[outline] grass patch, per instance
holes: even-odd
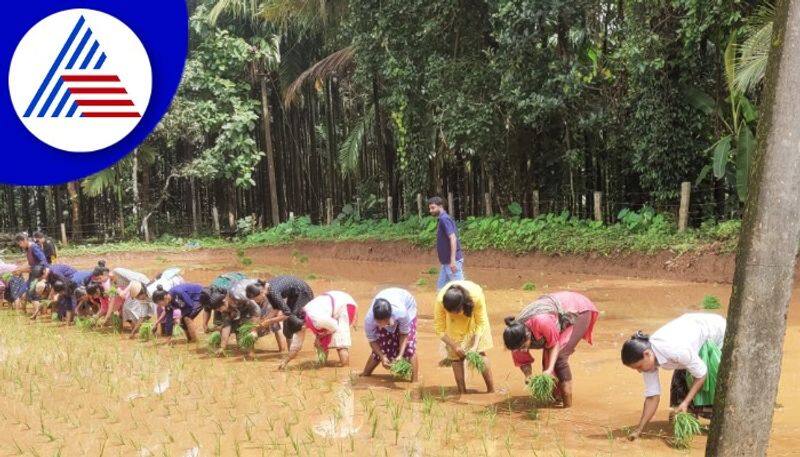
[[[392,363],[390,367],[390,371],[395,377],[397,379],[408,381],[412,379],[412,365],[406,358],[402,358]]]
[[[468,366],[472,369],[481,373],[483,373],[486,369],[486,365],[484,360],[482,356],[478,352],[474,351],[468,351],[466,354],[466,361]]]
[[[683,449],[687,449],[690,447],[694,437],[695,436],[700,434],[700,423],[691,413],[681,412],[676,414],[673,420],[673,444],[676,448]]]
[[[522,286],[522,290],[527,291],[532,291],[536,290],[536,285],[532,282],[527,282]]]
[[[312,274],[307,275],[306,279],[309,280],[314,280],[318,279],[318,276],[312,273]]]
[[[425,273],[429,275],[435,275],[439,273],[439,269],[436,267],[430,267]]]
[[[423,287],[427,285],[428,283],[427,279],[423,278],[419,278],[415,283],[415,285],[419,287]]]
[[[705,295],[701,303],[702,308],[708,310],[713,310],[721,308],[721,304],[719,300],[716,296],[710,295]]]
[[[535,401],[541,404],[549,404],[555,401],[553,394],[556,384],[556,380],[551,376],[544,374],[540,374],[530,378],[526,385],[526,388]]]
[[[257,324],[251,322],[247,322],[240,326],[237,332],[237,343],[240,348],[244,350],[250,350],[254,347],[257,340],[257,335],[253,335],[253,332],[257,326]]]

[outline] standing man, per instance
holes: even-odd
[[[439,278],[437,282],[437,290],[442,289],[447,283],[457,280],[464,280],[463,267],[463,254],[458,236],[458,230],[455,222],[445,210],[443,206],[444,202],[441,197],[436,196],[428,200],[430,214],[438,218],[437,235],[437,241],[436,245],[439,262],[441,266]]]
[[[33,279],[30,274],[32,268],[39,265],[45,267],[49,266],[47,259],[41,247],[28,237],[27,233],[21,232],[15,236],[15,241],[19,248],[26,254],[28,266],[21,269],[22,272],[28,272],[29,276],[26,288],[27,292],[26,297],[23,303],[28,302],[36,302],[38,299],[35,292],[32,288]],[[22,311],[26,312],[26,307],[23,305]]]
[[[48,264],[52,264],[56,262],[57,254],[57,249],[55,244],[51,238],[45,236],[42,231],[34,232],[33,237],[34,241],[41,247],[44,253],[47,260]]]

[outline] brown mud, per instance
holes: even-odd
[[[620,365],[620,344],[637,329],[651,332],[669,319],[697,310],[704,295],[717,295],[727,310],[733,257],[727,256],[670,259],[667,255],[615,258],[519,256],[495,253],[468,253],[465,274],[485,288],[496,346],[489,353],[498,392],[485,395],[481,378],[473,373],[468,379],[471,395],[455,397],[451,370],[436,366],[441,354],[431,321],[436,278],[434,253],[399,243],[302,243],[288,247],[247,249],[248,266],[230,249],[161,253],[116,253],[103,256],[110,266],[123,266],[152,275],[170,266],[181,266],[188,281],[207,283],[221,272],[237,270],[264,277],[288,272],[306,278],[317,294],[334,288],[351,293],[363,309],[377,291],[388,286],[406,287],[416,295],[420,310],[418,345],[421,369],[420,384],[396,382],[379,368],[369,380],[357,376],[370,352],[360,327],[354,333],[351,368],[317,367],[310,341],[291,371],[276,371],[279,360],[272,337],[259,340],[257,360],[245,362],[235,354],[225,359],[210,358],[202,345],[157,345],[59,327],[46,321],[32,324],[21,318],[13,322],[25,332],[44,328],[65,344],[55,357],[27,347],[12,347],[8,336],[0,349],[0,358],[9,366],[0,378],[0,423],[6,432],[0,441],[2,455],[185,455],[223,455],[503,455],[640,456],[702,455],[706,439],[698,436],[688,452],[669,447],[668,401],[669,373],[662,373],[662,405],[645,438],[632,443],[624,439],[627,429],[637,423],[643,399],[641,375]],[[502,346],[502,319],[542,293],[564,289],[576,290],[590,297],[601,311],[592,346],[581,342],[571,359],[576,403],[572,409],[537,408],[526,396],[521,375]],[[800,444],[800,312],[796,293],[791,302],[781,381],[768,455],[797,455]],[[68,259],[75,266],[90,267],[98,256]],[[70,352],[94,359],[64,362]],[[36,368],[37,361],[53,359],[52,366]],[[524,283],[535,284],[535,291],[522,291]]]

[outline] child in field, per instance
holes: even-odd
[[[288,355],[280,364],[279,369],[284,370],[292,359],[294,359],[302,348],[307,330],[315,335],[315,346],[317,350],[322,352],[327,362],[329,348],[337,350],[341,366],[345,367],[349,365],[349,349],[352,345],[351,334],[351,328],[356,321],[357,313],[357,306],[355,301],[349,294],[339,291],[330,291],[311,300],[303,307],[304,317],[304,323],[298,327],[294,320],[286,320],[284,324],[292,336]]]
[[[434,330],[446,346],[448,360],[452,365],[455,380],[460,394],[466,394],[464,363],[467,352],[476,352],[484,359],[485,369],[482,373],[488,393],[494,392],[493,380],[489,360],[486,356],[486,350],[493,348],[493,343],[484,294],[480,286],[470,281],[463,280],[450,282],[440,290],[434,308]]]
[[[159,285],[152,295],[153,302],[164,310],[157,323],[163,323],[161,332],[171,340],[173,333],[173,327],[176,322],[183,328],[189,342],[197,341],[197,334],[193,320],[204,310],[203,303],[209,300],[209,291],[198,284],[184,283],[174,286],[168,292]],[[175,321],[175,311],[181,312],[179,320]],[[174,319],[169,319],[170,315]]]
[[[373,300],[373,304],[366,313],[364,329],[372,351],[361,376],[370,376],[378,365],[382,364],[388,370],[391,364],[403,358],[408,359],[412,366],[412,375],[411,382],[418,382],[418,361],[416,351],[417,304],[412,294],[406,290],[398,288],[388,288],[379,292]]]
[[[661,389],[659,379],[659,368],[675,370],[672,378],[670,403],[674,413],[690,411],[694,414],[707,415],[711,413],[715,399],[717,375],[726,326],[726,320],[719,315],[707,313],[688,313],[668,323],[649,336],[639,331],[623,344],[621,358],[624,365],[643,374],[645,385],[645,400],[641,419],[638,425],[628,438],[633,441],[639,437],[656,412],[659,404]]]
[[[77,286],[73,294],[75,305],[75,314],[80,317],[90,318],[96,315],[99,311],[101,305],[102,295],[102,289],[100,285],[95,283],[91,283],[87,286]]]
[[[46,266],[48,265],[47,259],[42,249],[34,241],[29,238],[25,232],[20,232],[15,237],[15,241],[18,247],[25,252],[28,265],[21,268],[21,272],[25,273],[30,272],[32,268],[39,265]],[[21,301],[22,312],[26,312],[26,302],[36,302],[37,298],[34,293],[33,286],[34,280],[29,276],[26,285],[26,291]]]
[[[542,366],[543,373],[559,380],[556,397],[566,407],[572,406],[572,375],[569,364],[569,358],[581,339],[592,345],[592,333],[599,314],[595,306],[587,297],[575,292],[563,291],[542,296],[528,305],[515,317],[507,317],[505,321],[507,326],[503,333],[503,337],[506,348],[513,351],[512,357],[516,366],[520,368],[527,379],[532,376],[532,364],[534,360],[530,353],[531,349],[543,349]]]
[[[122,318],[124,322],[129,322],[131,326],[130,340],[136,338],[140,326],[152,318],[158,315],[158,310],[156,305],[148,299],[144,286],[141,282],[135,281],[131,281],[126,288],[123,289],[121,295],[125,299],[122,310]]]
[[[287,344],[286,339],[282,332],[282,324],[276,319],[280,312],[272,307],[267,297],[268,284],[262,280],[256,279],[245,279],[247,280],[238,281],[232,285],[229,291],[229,296],[233,299],[237,306],[242,305],[247,301],[251,301],[259,307],[260,311],[260,323],[258,327],[252,331],[254,337],[258,338],[272,332],[275,336],[279,352],[284,352],[287,348]],[[252,349],[250,356],[253,356]]]

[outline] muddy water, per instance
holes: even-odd
[[[639,420],[643,388],[641,376],[619,364],[619,345],[638,328],[650,333],[667,320],[697,309],[703,295],[714,294],[726,303],[730,293],[729,285],[634,279],[597,275],[579,275],[521,269],[471,268],[467,258],[467,276],[485,287],[496,346],[489,352],[498,392],[484,395],[482,379],[474,374],[467,379],[472,394],[457,398],[450,369],[437,367],[441,355],[431,321],[436,276],[427,273],[432,263],[344,261],[320,257],[313,250],[265,249],[247,250],[252,263],[245,268],[232,250],[107,255],[108,264],[128,267],[151,275],[171,265],[183,266],[187,280],[206,283],[222,271],[240,270],[262,277],[289,272],[308,279],[315,291],[346,290],[364,307],[379,289],[389,286],[407,287],[416,295],[420,308],[418,352],[422,369],[419,385],[396,382],[379,369],[372,379],[357,378],[370,350],[360,330],[355,332],[351,369],[317,367],[310,341],[290,372],[275,371],[280,359],[273,338],[259,340],[257,361],[244,362],[241,358],[212,359],[201,346],[181,344],[171,347],[127,340],[117,335],[84,334],[45,322],[33,324],[7,317],[0,330],[22,326],[24,331],[3,341],[0,355],[7,366],[0,381],[0,423],[7,432],[0,440],[3,453],[41,455],[245,455],[512,455],[702,455],[706,437],[698,437],[689,451],[674,450],[666,441],[670,431],[666,397],[645,438],[632,444],[624,440],[625,431]],[[523,378],[501,345],[502,319],[539,294],[566,288],[588,295],[602,312],[595,331],[595,346],[581,343],[571,360],[575,386],[575,406],[570,410],[535,408],[523,391]],[[790,312],[783,367],[769,455],[796,455],[800,446],[799,414],[794,406],[800,405],[800,314],[795,293]],[[96,259],[76,258],[72,264],[89,267]],[[668,392],[669,372],[662,374],[662,391]],[[26,351],[26,344],[35,344],[51,350]],[[536,291],[521,290],[527,281],[536,284]],[[42,333],[26,341],[25,332]]]

